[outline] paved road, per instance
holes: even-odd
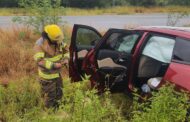
[[[92,26],[103,29],[106,28],[123,28],[129,25],[134,25],[153,26],[164,26],[167,24],[167,20],[168,20],[167,14],[137,14],[133,15],[109,15],[91,16],[66,16],[62,17],[63,21],[64,21],[71,25],[76,24],[84,24]],[[0,27],[10,27],[13,25],[14,25],[11,20],[12,20],[12,16],[0,16]],[[181,26],[185,25],[190,24],[190,16],[188,17],[186,17],[180,20],[177,26]]]

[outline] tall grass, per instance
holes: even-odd
[[[40,121],[49,122],[53,121],[78,122],[98,122],[103,121],[108,122],[112,121],[119,122],[124,121],[120,111],[112,102],[110,98],[110,94],[108,93],[102,96],[96,95],[97,91],[88,89],[87,85],[89,82],[88,80],[75,84],[71,84],[69,80],[64,79],[64,98],[60,101],[60,105],[59,109],[55,112],[50,109],[48,110],[45,109],[42,101],[40,95],[40,89],[39,85],[36,81],[36,77],[26,77],[16,81],[10,83],[8,87],[4,87],[0,86],[0,120],[3,121],[24,121],[22,122],[29,121]]]
[[[62,28],[63,29],[64,37],[64,41],[69,45],[71,40],[72,32],[72,26],[71,26],[66,23],[65,23]]]
[[[60,14],[57,15],[74,15],[72,16],[81,15],[93,15],[116,14],[120,15],[127,14],[144,13],[162,13],[179,12],[189,12],[190,10],[190,8],[187,6],[173,6],[153,7],[146,7],[128,6],[117,6],[119,7],[101,8],[84,9],[74,8],[64,8],[56,9],[51,13],[55,12]],[[22,8],[0,8],[0,15],[3,16],[9,16],[14,15],[12,16],[23,15],[31,15],[31,9],[28,9],[26,10]]]
[[[24,28],[12,27],[14,28],[6,29],[0,29],[0,58],[1,56],[0,65],[0,83],[2,82],[6,82],[10,79],[14,79],[22,77],[27,75],[31,75],[35,73],[36,73],[37,68],[34,60],[33,59],[34,52],[33,47],[35,43],[35,41],[41,36],[38,34],[34,34],[34,32],[29,28]],[[63,28],[65,36],[65,41],[69,44],[72,30],[70,26],[65,25]],[[67,73],[64,69],[64,74],[68,74]]]
[[[43,105],[40,98],[40,89],[38,84],[36,84],[36,82],[33,77],[24,77],[26,78],[21,78],[18,80],[13,81],[15,82],[10,82],[8,86],[9,87],[6,87],[0,86],[0,121],[6,121],[4,122],[14,121],[18,121],[22,120],[29,121],[36,119],[37,115],[42,111],[42,105]]]
[[[70,83],[70,80],[66,78],[63,79],[64,85],[64,96],[60,102],[59,100],[60,106],[55,112],[53,109],[46,109],[40,96],[40,87],[34,76],[30,77],[25,77],[10,83],[8,87],[0,86],[0,121],[4,121],[13,122],[18,121],[23,122],[28,121],[51,122],[53,121],[58,122],[101,122],[99,121],[108,122],[123,122],[127,121],[136,122],[151,122],[155,121],[160,122],[178,122],[188,120],[187,109],[189,106],[187,102],[188,98],[187,94],[174,91],[173,86],[168,85],[161,88],[160,91],[154,93],[152,98],[150,98],[147,102],[143,103],[138,103],[138,97],[133,101],[125,99],[128,97],[116,94],[113,95],[106,91],[103,95],[96,95],[97,91],[88,87],[90,81],[86,80],[76,83]]]
[[[37,81],[38,81],[35,74],[36,70],[35,64],[33,60],[33,46],[37,38],[39,38],[39,35],[34,35],[30,29],[26,28],[13,28],[10,30],[0,30],[0,45],[1,43],[0,52],[1,59],[0,62],[0,80],[4,82],[7,80],[10,81],[6,87],[0,85],[0,121],[76,121],[74,122],[82,121],[92,121],[96,122],[101,121],[122,121],[121,112],[115,106],[109,98],[109,94],[106,96],[101,96],[95,95],[97,91],[95,90],[90,90],[87,84],[90,82],[87,80],[81,83],[73,84],[70,83],[70,80],[66,80],[67,75],[67,71],[64,71],[64,96],[60,103],[60,107],[56,113],[51,110],[46,110],[41,99],[40,91],[40,87]],[[72,29],[68,26],[63,27],[64,30],[66,41],[69,42],[71,34]]]
[[[39,37],[36,36],[32,34],[34,33],[29,29],[25,28],[19,28],[13,27],[15,28],[8,29],[6,30],[0,29],[0,58],[1,56],[0,65],[0,81],[6,81],[6,79],[22,77],[26,75],[26,74],[29,75],[34,73],[36,68],[32,57],[33,57],[33,49],[32,49],[34,41],[35,40]]]
[[[188,111],[187,111],[190,106],[189,102],[188,104],[189,95],[184,92],[184,91],[178,92],[174,90],[174,85],[166,84],[164,87],[160,88],[158,92],[154,92],[152,97],[146,102],[141,104],[137,102],[134,104],[134,108],[136,107],[133,112],[134,114],[132,121],[135,122],[176,122],[180,122],[189,121],[186,117],[190,116],[189,115]]]

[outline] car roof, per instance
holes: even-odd
[[[179,27],[163,26],[140,26],[142,27],[138,27],[135,29],[133,30],[141,30],[149,32],[154,32],[167,34],[180,37],[189,38],[190,40],[190,27]]]

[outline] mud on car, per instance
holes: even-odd
[[[70,52],[69,73],[72,81],[80,81],[82,77],[86,74],[91,76],[90,80],[92,86],[96,86],[100,91],[107,87],[111,89],[111,91],[123,91],[125,90],[132,91],[134,87],[138,87],[145,92],[149,92],[152,90],[156,89],[167,81],[168,81],[183,89],[190,91],[190,28],[170,27],[140,27],[133,29],[110,29],[102,36],[97,30],[92,27],[84,25],[74,25],[73,30],[70,47]]]

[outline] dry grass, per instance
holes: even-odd
[[[0,83],[2,82],[5,84],[9,82],[10,81],[20,79],[21,77],[30,76],[37,73],[37,68],[35,62],[33,58],[34,53],[33,48],[35,42],[39,37],[41,35],[35,35],[32,30],[28,28],[23,28],[13,27],[8,29],[4,29],[0,28],[0,58],[1,56],[0,63]],[[72,27],[66,24],[62,27],[65,37],[65,42],[69,45],[70,43],[72,31]],[[63,68],[62,73],[63,77],[68,77],[68,68]],[[102,31],[101,31],[102,36],[106,32]]]
[[[32,30],[28,28],[23,28],[13,27],[9,29],[4,29],[0,28],[0,58],[1,56],[0,63],[0,82],[6,83],[11,80],[15,80],[25,76],[30,76],[37,73],[36,72],[37,68],[35,62],[33,58],[34,53],[33,48],[35,42],[39,37],[41,35],[35,35]],[[69,45],[70,43],[72,31],[72,27],[66,24],[62,27],[65,37],[65,42]],[[66,68],[62,70],[62,73],[63,77],[68,77],[68,69]],[[102,35],[106,32],[101,31]]]
[[[72,28],[73,30],[72,26],[71,26],[67,24],[66,24],[62,27],[65,38],[64,42],[65,41],[69,46],[71,38],[72,34]]]
[[[29,15],[26,13],[31,13],[25,10],[26,9],[18,8],[0,8],[0,15],[3,16],[16,15],[27,15],[25,14]]]
[[[25,76],[29,76],[35,74],[37,69],[35,62],[33,59],[34,51],[33,52],[33,47],[35,42],[39,37],[41,35],[35,35],[32,30],[28,28],[23,28],[13,27],[9,29],[4,29],[0,28],[0,58],[1,56],[0,63],[0,82],[6,83],[10,80],[15,79],[13,80],[18,79]],[[72,29],[70,26],[64,25],[63,28],[65,35],[66,42],[69,44],[72,31]],[[63,70],[63,76],[68,76],[67,68]]]
[[[35,71],[35,64],[33,60],[33,51],[32,49],[34,40],[38,39],[37,38],[37,36],[33,35],[32,31],[30,29],[24,28],[18,28],[14,27],[9,30],[6,30],[0,29],[0,45],[1,43],[0,50],[0,58],[1,56],[0,63],[0,81],[3,82],[7,82],[7,80],[12,79],[23,77],[25,75],[32,75]]]
[[[55,9],[56,13],[59,13],[59,15],[74,15],[72,16],[81,15],[97,15],[112,14],[116,14],[120,15],[127,14],[144,13],[161,13],[178,12],[186,12],[190,13],[190,8],[187,6],[174,6],[156,7],[145,7],[127,6],[117,6],[119,7],[101,8],[86,9],[72,8],[63,8]],[[1,16],[20,15],[30,15],[33,13],[32,10],[28,9],[26,10],[22,8],[0,8],[0,14]]]

